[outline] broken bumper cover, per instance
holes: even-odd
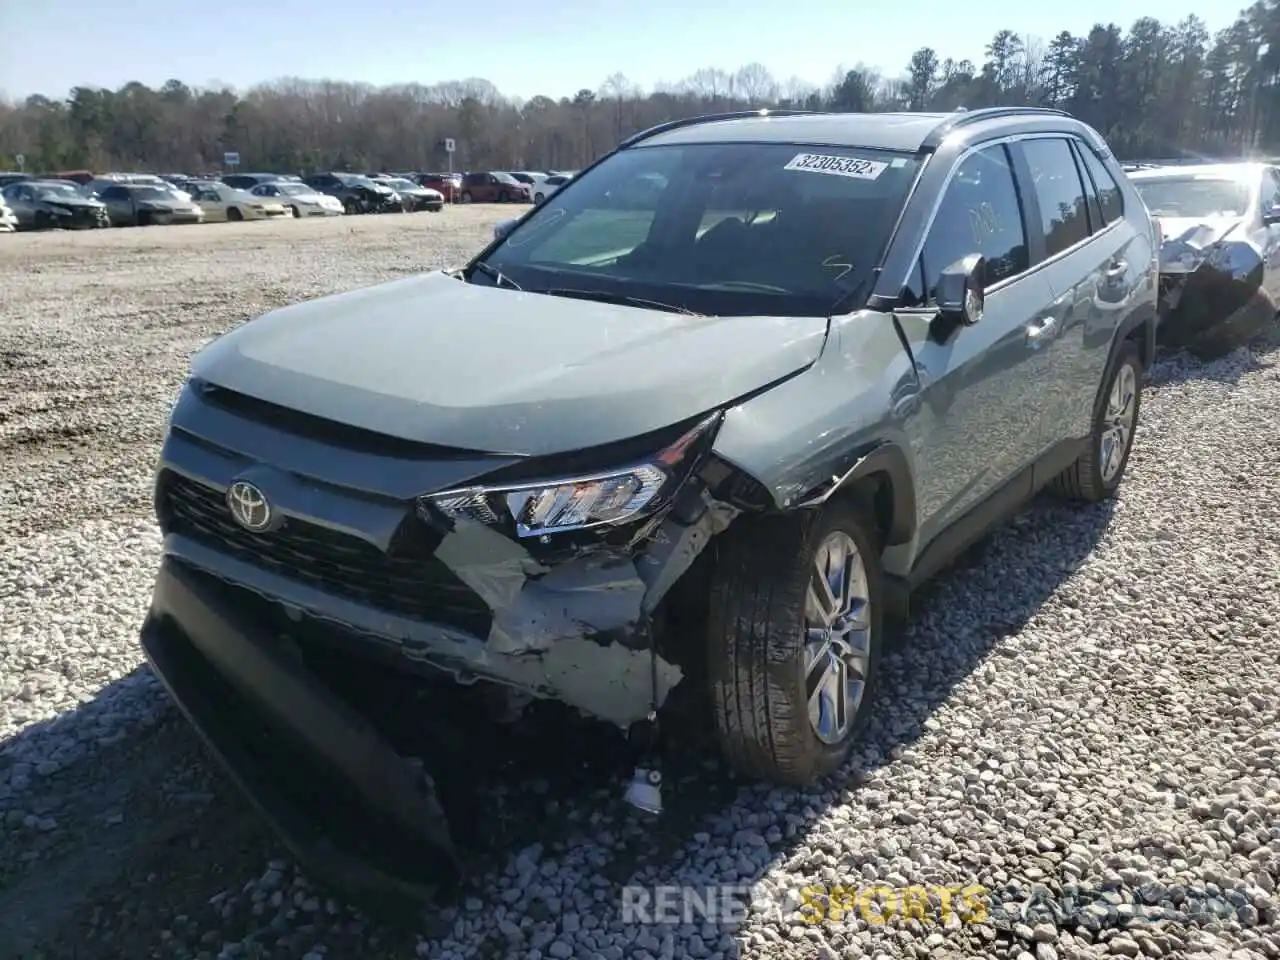
[[[1225,240],[1204,244],[1197,243],[1195,230],[1166,242],[1161,251],[1159,340],[1173,346],[1186,346],[1228,327],[1259,331],[1276,315],[1276,304],[1264,287],[1266,265],[1258,248],[1246,239]]]
[[[395,893],[414,899],[430,898],[439,886],[456,880],[461,870],[440,803],[428,781],[387,743],[372,726],[306,669],[283,638],[270,634],[243,615],[221,582],[167,555],[157,576],[151,609],[142,629],[142,645],[155,673],[221,763],[301,863],[351,889]]]

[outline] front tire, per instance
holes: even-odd
[[[540,192],[534,195],[534,203],[539,204],[543,203],[545,198],[543,194]]]
[[[1111,498],[1119,487],[1126,470],[1139,417],[1143,368],[1137,344],[1130,340],[1123,343],[1110,369],[1095,407],[1093,426],[1086,449],[1075,462],[1051,482],[1055,492],[1071,500],[1087,503],[1096,503]]]
[[[469,204],[473,202],[473,198],[470,192],[463,192],[461,196],[461,202],[464,204]]]
[[[235,207],[230,207],[227,211],[227,220],[230,222],[238,222],[244,219],[241,211]]]
[[[295,205],[290,206],[291,213],[293,218],[297,219],[302,217],[301,211],[299,207]]]
[[[792,515],[761,520],[725,535],[712,585],[708,635],[709,676],[717,729],[723,753],[732,767],[745,776],[805,789],[840,767],[866,724],[874,692],[882,642],[884,582],[875,527],[862,510],[845,500],[800,518]]]

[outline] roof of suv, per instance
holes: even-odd
[[[985,126],[1003,120],[1022,123],[1039,118],[1075,125],[1079,123],[1062,111],[1033,108],[989,108],[951,113],[772,113],[761,111],[740,115],[699,118],[662,125],[636,135],[626,144],[681,144],[715,142],[764,142],[859,147],[916,153],[953,127]]]

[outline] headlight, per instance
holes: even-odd
[[[505,515],[514,525],[517,537],[536,537],[622,523],[636,519],[666,503],[685,478],[692,459],[687,454],[702,440],[707,439],[720,420],[719,412],[699,423],[675,442],[645,462],[617,470],[538,482],[452,490],[421,498],[420,510],[437,509],[452,520],[470,520],[492,525],[503,524]]]

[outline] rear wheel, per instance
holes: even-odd
[[[473,202],[473,198],[470,192],[464,191],[461,196],[461,202],[465,204],[469,204]]]
[[[230,222],[236,222],[241,221],[244,219],[241,211],[235,207],[230,207],[227,211],[227,220]]]
[[[348,215],[354,215],[359,213],[359,206],[353,198],[347,198],[343,203],[344,212]]]
[[[708,629],[709,676],[719,738],[727,760],[740,774],[797,787],[808,786],[840,767],[868,719],[881,647],[883,578],[874,523],[850,502],[839,501],[806,517],[785,516],[761,521],[727,535],[713,581]]]
[[[534,195],[534,204],[541,204],[545,199],[544,195],[540,192]]]
[[[1112,497],[1122,481],[1127,465],[1138,420],[1141,402],[1142,364],[1137,344],[1131,340],[1122,344],[1109,372],[1096,406],[1093,425],[1087,447],[1078,460],[1052,481],[1053,490],[1067,498],[1088,503],[1095,503]]]

